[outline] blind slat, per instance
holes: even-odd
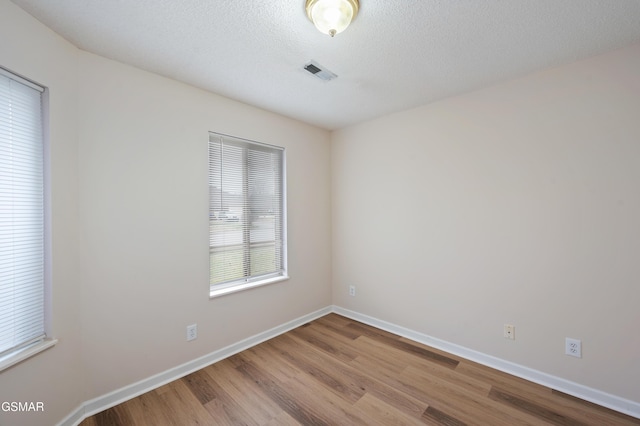
[[[0,74],[0,354],[6,354],[44,335],[44,208],[43,169],[42,90],[33,84],[2,70]]]
[[[227,286],[234,283],[243,283],[271,275],[283,274],[285,268],[284,211],[284,152],[281,148],[211,133],[209,142],[210,238],[210,284]]]

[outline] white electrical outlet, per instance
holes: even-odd
[[[504,324],[503,334],[504,338],[512,340],[515,340],[515,326],[510,324]]]
[[[566,338],[565,341],[565,354],[571,356],[578,357],[576,358],[581,358],[581,341],[577,339],[570,338]]]
[[[349,288],[349,295],[351,296],[355,296],[356,294],[356,289],[354,285],[350,285]]]
[[[187,341],[195,340],[197,337],[197,324],[194,324],[187,326]]]

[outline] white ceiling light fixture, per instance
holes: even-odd
[[[306,0],[305,8],[309,18],[320,32],[330,35],[332,37],[345,30],[356,16],[359,9],[359,0]]]

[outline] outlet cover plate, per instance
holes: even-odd
[[[512,340],[515,340],[515,326],[510,324],[504,324],[503,334],[504,338]]]
[[[565,340],[565,354],[571,356],[579,358],[581,358],[581,342],[579,339],[567,338]]]
[[[187,327],[187,341],[191,341],[196,339],[197,337],[197,324],[193,324],[188,326]]]

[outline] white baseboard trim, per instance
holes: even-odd
[[[573,382],[536,370],[457,345],[425,334],[372,317],[334,305],[331,310],[338,314],[409,339],[441,350],[512,375],[565,393],[576,397],[611,409],[640,419],[640,403],[626,399]]]
[[[171,382],[249,348],[286,332],[299,326],[328,314],[332,312],[333,307],[329,306],[319,310],[295,319],[221,349],[158,374],[83,403],[58,424],[58,426],[76,426],[84,419],[104,410]]]

